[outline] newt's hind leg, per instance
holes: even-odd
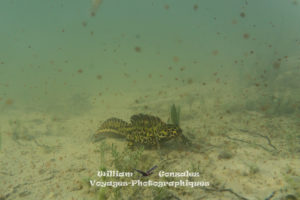
[[[135,148],[135,146],[133,142],[132,141],[128,141],[127,143],[127,147],[132,150],[136,149]]]
[[[127,139],[127,148],[131,150],[136,150],[142,146],[143,146],[143,145],[135,143],[131,141],[128,141]]]
[[[187,137],[182,134],[181,133],[180,139],[184,145],[191,145],[192,144],[191,140],[187,138]]]

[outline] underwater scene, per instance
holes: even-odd
[[[144,0],[25,0],[0,0],[0,200],[204,200],[300,200],[300,19],[300,0]]]

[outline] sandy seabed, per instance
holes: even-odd
[[[182,147],[177,143],[173,145],[172,141],[158,149],[144,149],[145,158],[142,162],[151,164],[165,162],[164,167],[169,171],[188,171],[196,170],[200,172],[200,179],[188,179],[192,181],[210,181],[210,187],[203,187],[165,188],[169,195],[163,199],[209,199],[213,200],[222,199],[228,200],[241,199],[257,200],[284,199],[299,199],[300,149],[299,118],[298,114],[286,115],[272,115],[261,112],[242,109],[232,109],[228,106],[223,106],[233,101],[232,97],[223,96],[222,100],[211,98],[186,97],[195,90],[191,88],[177,89],[175,93],[161,94],[160,98],[148,96],[146,101],[136,95],[122,97],[122,102],[116,103],[122,94],[118,96],[113,95],[94,105],[92,109],[82,114],[67,116],[44,112],[34,111],[26,111],[16,108],[8,110],[0,115],[2,140],[0,159],[0,200],[19,199],[68,199],[72,200],[99,199],[99,188],[92,187],[83,181],[89,178],[97,178],[97,172],[101,166],[99,148],[101,142],[94,143],[90,140],[101,122],[111,117],[117,117],[129,121],[131,114],[146,113],[159,116],[163,121],[167,121],[169,105],[174,102],[181,105],[181,126],[185,134],[192,142],[194,147]],[[122,199],[129,199],[134,197],[140,199],[154,199],[153,188],[142,188],[139,194],[133,194],[131,189],[121,188]],[[109,146],[113,142],[121,152],[127,145],[125,140],[107,137],[105,141]],[[151,178],[159,180],[158,175],[154,173]],[[112,157],[108,152],[106,160],[111,161]],[[108,199],[114,199],[112,194]]]

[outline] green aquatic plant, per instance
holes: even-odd
[[[2,145],[2,132],[0,130],[0,151],[1,153]]]
[[[20,121],[16,120],[10,120],[9,123],[10,127],[11,125],[12,131],[12,139],[15,141],[19,139],[20,139],[20,134],[22,133]]]
[[[100,165],[99,170],[102,171],[107,171],[106,162],[105,156],[109,148],[109,146],[103,140],[100,145]],[[108,191],[107,187],[101,187],[98,192],[98,200],[106,200],[108,197]],[[101,181],[105,182],[107,178],[106,176],[102,176],[101,179]]]
[[[90,184],[91,177],[83,177],[83,179],[82,177],[80,181],[84,186],[88,186],[89,188]]]
[[[170,108],[170,115],[171,123],[179,127],[180,125],[180,107],[178,106],[176,107],[174,103]]]
[[[153,200],[158,200],[175,199],[181,199],[178,197],[174,194],[168,189],[164,187],[154,187],[152,188]]]
[[[98,195],[98,200],[106,200],[108,196],[107,194],[108,192],[107,187],[101,187],[98,194],[99,196]]]
[[[137,168],[137,167],[141,162],[141,157],[143,153],[144,149],[143,147],[139,148],[134,151],[130,150],[129,147],[126,148],[122,150],[118,150],[117,146],[113,143],[110,148],[105,142],[102,142],[99,150],[100,154],[100,166],[99,170],[102,171],[107,171],[109,166],[111,168],[113,164],[113,167],[118,171],[132,171],[133,168]],[[132,189],[124,189],[124,190],[120,187],[113,188],[107,187],[100,187],[97,191],[97,200],[116,199],[122,199],[122,194],[123,194],[130,191]],[[111,155],[112,163],[108,166],[105,157],[110,150]],[[114,178],[109,178],[105,176],[102,176],[101,179],[102,182],[105,182],[111,179],[115,180]],[[126,180],[122,178],[118,179],[117,180],[119,181]]]
[[[113,196],[115,200],[123,199],[120,197],[122,196],[121,193],[121,187],[117,187],[115,188],[114,188],[113,192]]]
[[[111,154],[113,159],[112,163],[115,167],[116,169],[121,170],[122,170],[124,165],[123,166],[123,162],[122,164],[123,160],[121,154],[117,151],[117,147],[113,144],[112,143],[111,150]]]
[[[218,158],[219,159],[231,159],[233,156],[234,155],[230,152],[232,151],[227,150],[223,150],[219,153]]]
[[[300,196],[300,177],[298,176],[294,176],[288,175],[284,177],[286,178],[285,179],[289,188],[290,188],[294,191],[295,195]]]
[[[258,166],[254,164],[250,165],[249,166],[249,174],[252,175],[257,174],[260,170]]]
[[[126,148],[121,152],[118,151],[116,146],[113,144],[112,143],[111,152],[111,153],[113,160],[112,162],[116,169],[120,171],[125,171],[130,170],[137,167],[141,159],[142,153],[143,155],[144,147],[142,146],[140,147],[134,151],[130,150],[128,147]]]
[[[153,199],[156,200],[162,200],[168,198],[169,194],[168,190],[164,188],[153,188],[152,193],[153,191]]]
[[[99,149],[100,153],[100,169],[105,168],[106,168],[105,163],[105,159],[106,151],[108,150],[108,146],[105,142],[104,140],[100,145]]]

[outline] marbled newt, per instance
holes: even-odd
[[[95,138],[100,135],[106,133],[112,133],[116,134],[125,138],[129,141],[129,145],[137,144],[141,144],[147,146],[151,146],[158,145],[173,138],[181,137],[185,142],[186,140],[182,133],[182,129],[178,126],[173,124],[168,124],[164,122],[159,118],[155,116],[144,114],[138,114],[131,116],[130,123],[129,123],[117,118],[112,118],[105,120],[95,134]]]

